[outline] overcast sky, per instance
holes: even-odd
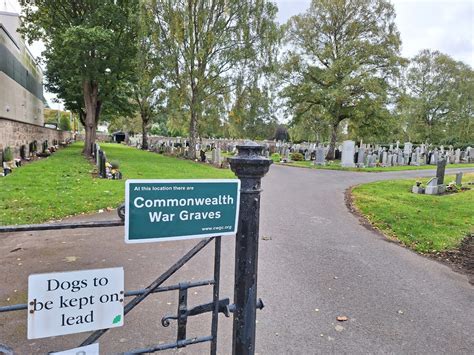
[[[449,55],[455,59],[465,62],[474,68],[474,0],[392,0],[397,15],[396,20],[397,27],[401,34],[402,44],[402,55],[406,57],[413,57],[421,50],[426,48],[438,50]],[[275,0],[279,9],[277,20],[281,23],[286,22],[291,16],[302,13],[308,8],[311,0]],[[5,6],[9,9],[20,9],[17,0],[0,0],[0,9],[5,11]],[[42,49],[41,44],[35,44],[31,49],[34,55],[39,55]],[[46,95],[49,100],[51,95]],[[57,108],[57,103],[52,105]]]

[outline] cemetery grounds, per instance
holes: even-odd
[[[12,174],[0,180],[0,225],[6,225],[40,223],[53,220],[59,220],[73,215],[96,212],[102,210],[110,210],[119,206],[124,201],[124,186],[126,178],[147,179],[233,178],[234,174],[230,170],[218,169],[206,164],[200,164],[182,159],[173,158],[117,144],[101,144],[109,160],[119,162],[123,180],[98,179],[95,165],[86,160],[81,153],[83,145],[79,142],[58,151],[49,157],[14,170]]]

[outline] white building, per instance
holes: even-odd
[[[44,122],[43,112],[44,104],[42,79],[43,75],[41,69],[27,47],[23,39],[17,31],[20,25],[20,21],[19,14],[11,12],[0,11],[0,118],[12,120],[36,125],[43,126]]]

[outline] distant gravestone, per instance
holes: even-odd
[[[343,167],[355,167],[354,160],[355,146],[355,142],[350,140],[347,140],[343,142],[341,165]]]
[[[20,148],[20,156],[22,160],[25,160],[26,158],[26,146],[24,145],[23,144]]]
[[[461,160],[461,149],[458,148],[457,150],[456,148],[454,161],[455,164],[459,164]]]
[[[365,147],[361,147],[358,152],[357,165],[359,167],[364,167],[365,155]]]
[[[306,162],[307,160],[308,162],[311,158],[311,154],[309,150],[310,149],[306,149],[304,154]]]
[[[438,182],[439,185],[443,185],[444,183],[444,179],[446,167],[446,159],[444,158],[437,161],[437,170],[436,175]]]
[[[384,150],[382,154],[382,164],[384,167],[388,165],[388,155],[387,151]]]
[[[463,174],[464,173],[460,172],[456,174],[456,181],[455,179],[456,185],[460,186],[461,184],[462,186],[462,178]]]
[[[316,148],[315,165],[325,165],[325,152],[324,147],[318,147]]]

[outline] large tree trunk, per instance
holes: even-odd
[[[190,141],[189,146],[189,153],[188,158],[194,160],[196,157],[196,152],[197,134],[198,118],[197,114],[194,109],[191,109],[191,116],[189,134]]]
[[[142,121],[142,144],[141,149],[144,150],[148,150],[148,145],[147,128],[149,120],[147,116],[144,114],[141,115]]]
[[[326,158],[328,160],[334,160],[335,158],[335,148],[337,137],[337,131],[339,123],[339,119],[336,123],[332,125],[331,134],[331,138],[329,147],[328,152]]]
[[[85,122],[84,129],[85,127],[85,140],[83,152],[86,156],[92,156],[92,147],[96,140],[96,131],[98,102],[98,84],[94,82],[86,79],[83,83],[83,89],[85,108],[86,113]],[[100,104],[99,107],[100,110]]]

